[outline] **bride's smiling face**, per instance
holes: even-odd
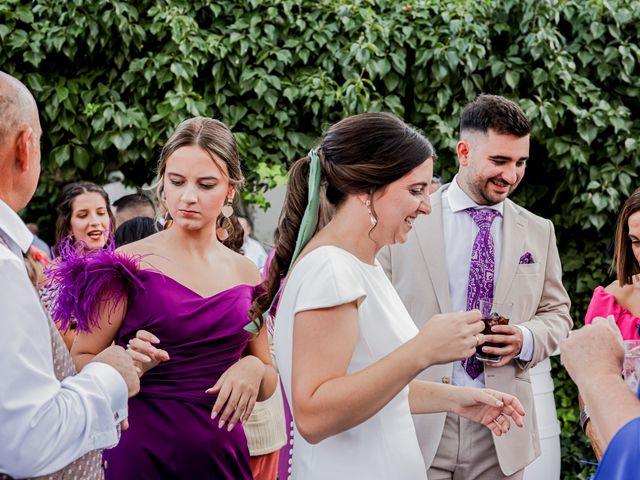
[[[402,177],[386,186],[379,194],[373,196],[373,206],[377,220],[376,226],[371,232],[371,237],[380,245],[402,243],[406,241],[414,222],[419,215],[431,213],[431,206],[428,192],[433,170],[433,160],[430,156],[421,164],[417,166]]]

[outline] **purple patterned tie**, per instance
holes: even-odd
[[[471,209],[465,210],[473,219],[479,229],[472,248],[467,295],[467,310],[478,309],[480,299],[493,299],[493,294],[495,259],[494,243],[490,229],[492,222],[499,212],[492,209]],[[470,377],[475,380],[483,370],[482,362],[476,359],[475,354],[462,361],[463,366]]]

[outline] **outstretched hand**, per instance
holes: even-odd
[[[223,373],[214,386],[205,391],[209,394],[217,394],[218,396],[212,410],[211,418],[215,419],[220,413],[218,428],[222,428],[228,422],[227,428],[230,432],[238,421],[246,422],[254,408],[266,366],[259,358],[249,355],[242,358]]]
[[[161,342],[156,336],[145,330],[138,330],[135,337],[130,340],[127,347],[127,352],[132,358],[137,370],[139,376],[141,376],[160,362],[169,360],[169,354],[164,350],[156,348],[153,344]]]
[[[519,427],[525,426],[521,417],[526,414],[519,400],[514,396],[490,389],[482,389],[461,387],[459,393],[458,404],[453,412],[472,421],[479,423],[485,426],[497,436],[505,435],[509,430],[511,426],[511,419]]]

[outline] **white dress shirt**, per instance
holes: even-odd
[[[118,441],[116,425],[127,416],[127,387],[121,375],[112,367],[103,363],[91,362],[80,373],[59,382],[54,375],[49,322],[34,288],[30,282],[22,258],[22,252],[26,252],[32,241],[32,236],[16,213],[0,200],[0,271],[0,472],[19,478],[49,474],[62,468],[89,451],[115,445]]]
[[[442,198],[443,229],[444,233],[445,254],[452,311],[467,311],[467,298],[468,280],[473,244],[477,235],[479,228],[471,217],[465,210],[469,208],[490,208],[498,212],[491,226],[491,233],[494,241],[495,263],[494,288],[498,278],[502,248],[503,202],[490,206],[477,205],[458,185],[456,176],[448,187],[443,191]],[[461,362],[454,362],[452,381],[454,385],[477,387],[481,388],[485,386],[484,373],[473,379],[468,375]],[[533,353],[533,335],[527,327],[515,325],[523,332],[523,346],[518,357],[524,361],[531,360]]]

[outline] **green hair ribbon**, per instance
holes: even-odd
[[[293,266],[300,253],[308,243],[315,233],[318,224],[320,191],[321,170],[319,157],[316,149],[311,149],[308,154],[309,160],[308,199],[298,233],[294,250],[289,267]],[[259,328],[253,320],[243,328],[252,334],[258,334]],[[263,313],[263,319],[268,313],[275,302],[277,295],[272,301],[271,306]]]

